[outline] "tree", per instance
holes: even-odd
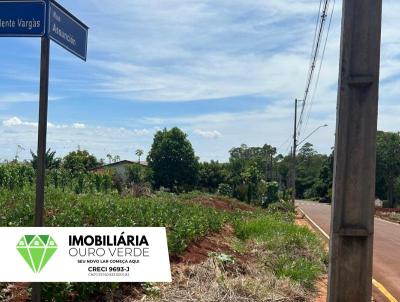
[[[141,156],[144,154],[144,151],[140,149],[137,149],[135,153],[138,157],[138,163],[140,163]]]
[[[51,151],[50,147],[46,152],[45,155],[45,168],[50,170],[59,168],[60,167],[61,159],[55,157],[56,153],[56,151]],[[31,162],[32,166],[36,171],[37,168],[37,163],[38,159],[36,154],[31,150],[30,151],[32,158]]]
[[[149,166],[153,171],[153,177],[154,185],[157,189],[162,186],[168,188],[172,191],[177,191],[186,190],[194,187],[197,182],[199,166],[198,159],[195,155],[193,148],[185,133],[178,128],[175,127],[170,130],[165,129],[155,134],[153,143],[147,159]]]
[[[227,177],[226,172],[225,165],[220,163],[217,161],[211,161],[210,163],[204,162],[199,165],[199,183],[198,183],[201,188],[206,188],[210,192],[216,192],[220,184],[226,182]]]
[[[89,152],[85,150],[78,150],[76,151],[70,152],[69,154],[65,156],[63,160],[63,164],[64,168],[68,170],[75,175],[82,172],[84,173],[98,166],[99,164],[98,160],[97,159],[94,155],[89,154]]]
[[[316,194],[316,196],[323,198],[327,198],[332,199],[331,192],[333,181],[333,172],[334,156],[334,152],[332,152],[330,156],[325,160],[321,168],[319,173],[319,177],[318,181],[314,184],[313,189],[313,190]]]
[[[266,179],[270,180],[268,181],[273,181],[274,175],[273,177],[274,163],[274,156],[276,155],[277,151],[277,149],[276,148],[271,146],[272,145],[265,144],[263,147],[263,152],[265,157],[266,162],[265,167]]]
[[[386,195],[388,201],[387,206],[392,207],[396,204],[395,188],[396,180],[400,175],[400,133],[386,132],[378,131],[377,136],[377,163],[376,186],[377,195],[381,198],[385,197],[381,195]]]
[[[127,167],[127,178],[129,183],[139,184],[143,183],[147,181],[149,177],[147,171],[148,170],[147,168],[137,164],[132,164]]]
[[[248,203],[251,203],[254,198],[259,196],[256,196],[257,192],[257,188],[262,179],[262,174],[259,170],[256,165],[251,165],[246,168],[244,172],[242,172],[241,176],[244,182],[247,186],[247,199]]]
[[[300,149],[296,161],[296,195],[301,198],[304,197],[308,198],[312,197],[316,197],[317,193],[314,191],[315,187],[315,184],[319,182],[320,172],[323,165],[328,157],[325,155],[319,154],[314,150],[313,145],[309,143],[305,143]]]
[[[244,200],[248,200],[261,197],[256,194],[259,185],[249,181],[251,175],[259,177],[258,184],[261,180],[266,181],[270,181],[280,179],[278,175],[279,169],[280,168],[278,164],[283,159],[282,155],[276,155],[277,151],[276,149],[270,145],[266,144],[262,147],[249,147],[243,143],[240,147],[232,148],[230,151],[230,158],[228,168],[228,176],[229,182],[232,187],[234,197]]]

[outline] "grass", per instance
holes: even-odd
[[[277,214],[275,215],[269,214],[254,219],[242,220],[237,220],[235,224],[235,232],[237,237],[245,241],[253,240],[262,245],[270,252],[263,259],[265,265],[271,267],[276,275],[281,278],[289,278],[294,281],[298,282],[305,287],[312,288],[317,278],[324,272],[327,261],[327,256],[323,249],[322,244],[315,234],[305,227],[298,226]]]

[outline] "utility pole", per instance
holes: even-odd
[[[296,193],[296,158],[297,138],[297,113],[298,101],[299,100],[295,99],[295,106],[294,123],[293,142],[292,154],[291,173],[291,177],[292,197],[292,202],[295,203]]]
[[[375,181],[377,116],[379,81],[381,24],[382,0],[345,0],[343,4],[343,14],[341,40],[341,50],[339,76],[334,172],[333,199],[329,270],[328,301],[333,302],[351,301],[356,302],[370,302],[372,291],[372,262],[373,246]]]
[[[270,180],[271,182],[274,181],[273,176],[273,156],[272,151],[271,149],[270,160]]]

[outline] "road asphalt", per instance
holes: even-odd
[[[400,301],[400,224],[391,223],[375,217],[374,240],[373,263],[373,275],[374,279],[381,283],[394,298]],[[296,201],[296,205],[302,209],[313,221],[330,236],[331,205],[321,204],[316,202]],[[373,292],[376,293],[376,287]]]

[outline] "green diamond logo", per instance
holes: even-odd
[[[17,244],[17,250],[27,263],[34,273],[40,273],[44,267],[53,255],[57,249],[56,243],[52,237],[48,235],[26,235],[21,238]]]

